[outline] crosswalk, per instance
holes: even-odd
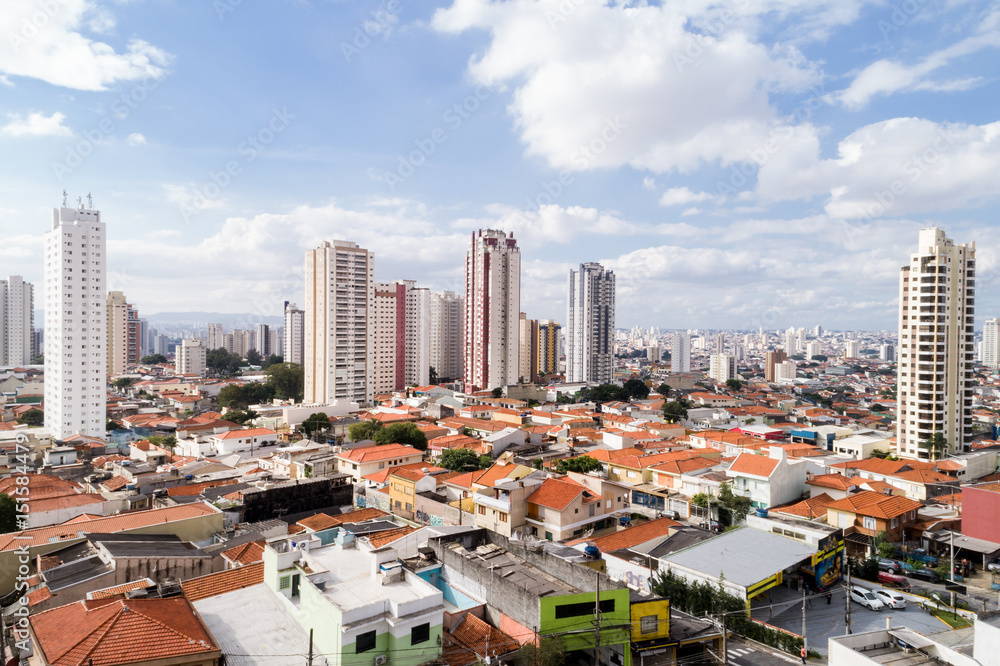
[[[790,655],[768,652],[763,652],[745,645],[739,644],[736,646],[730,646],[727,650],[729,663],[735,666],[760,666],[766,664],[774,665],[784,663],[798,664],[801,661]]]

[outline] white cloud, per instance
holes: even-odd
[[[665,191],[660,198],[659,203],[664,206],[675,206],[706,201],[712,201],[716,199],[715,195],[704,192],[694,192],[685,186],[683,187],[672,188]]]
[[[72,136],[72,131],[64,125],[65,115],[59,112],[55,112],[49,116],[39,112],[31,112],[26,116],[14,113],[8,114],[9,122],[0,129],[0,134],[16,137],[27,136]]]
[[[1000,46],[1000,30],[993,27],[981,33],[964,39],[951,46],[932,53],[917,64],[907,65],[885,59],[874,62],[863,69],[846,89],[833,96],[848,109],[860,109],[867,105],[872,98],[879,95],[888,95],[899,92],[920,90],[946,92],[965,90],[982,82],[979,78],[967,77],[937,81],[927,78],[934,72],[948,65],[955,59],[975,53],[981,50]]]
[[[763,45],[755,35],[757,28],[773,15],[806,24],[818,35],[819,26],[854,20],[857,3],[783,1],[771,3],[742,4],[726,16],[715,6],[691,2],[653,4],[622,2],[569,3],[558,0],[491,2],[484,0],[455,0],[449,8],[437,11],[432,24],[438,31],[456,33],[476,27],[492,31],[488,49],[469,60],[469,71],[477,81],[490,84],[511,83],[516,87],[510,107],[528,154],[542,157],[553,167],[575,170],[628,166],[659,172],[694,169],[704,162],[739,160],[765,140],[776,115],[769,101],[769,93],[801,91],[820,80],[816,65],[790,44]]]
[[[127,138],[128,143],[130,146],[145,145],[147,142],[146,138],[140,133],[130,133]]]
[[[130,39],[123,52],[106,43],[92,40],[81,33],[85,29],[95,32],[107,32],[114,28],[114,17],[91,0],[60,0],[50,3],[39,3],[34,0],[5,0],[0,5],[0,34],[5,36],[0,47],[0,74],[40,79],[53,85],[82,90],[103,90],[117,82],[162,77],[171,58],[166,52],[140,39]]]

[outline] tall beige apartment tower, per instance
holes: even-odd
[[[498,230],[479,230],[472,234],[470,247],[466,257],[466,284],[464,342],[465,389],[470,392],[507,386],[518,382],[519,368],[520,258],[520,252],[514,237]]]
[[[106,434],[107,310],[106,299],[106,230],[99,211],[84,207],[82,203],[76,208],[61,207],[53,210],[51,227],[45,234],[44,288],[45,292],[45,385],[44,422],[53,439],[59,440],[77,434],[103,438]]]
[[[0,280],[0,367],[26,365],[30,364],[32,355],[32,339],[34,328],[34,289],[32,284],[24,281],[21,276],[10,276],[5,280]]]
[[[933,454],[919,445],[938,432],[948,441],[949,449],[938,456],[962,451],[972,424],[972,370],[974,354],[975,243],[956,245],[940,228],[920,230],[917,252],[912,254],[908,265],[902,267],[900,281],[897,431],[897,451],[900,457],[929,459]]]
[[[337,400],[346,400],[364,405],[371,404],[374,384],[374,313],[375,291],[373,253],[349,241],[323,241],[318,248],[306,252],[305,260],[304,349],[304,399],[306,403],[325,404]]]

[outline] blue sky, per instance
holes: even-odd
[[[0,244],[0,271],[41,283],[43,234],[65,188],[72,201],[91,192],[108,226],[110,283],[145,313],[192,310],[278,314],[283,300],[302,301],[302,253],[322,239],[347,238],[375,251],[377,279],[416,279],[429,288],[461,291],[463,254],[471,231],[486,225],[513,231],[522,249],[522,305],[530,317],[564,319],[566,273],[577,263],[599,260],[618,273],[618,326],[743,328],[823,325],[831,329],[895,329],[898,269],[915,248],[917,229],[938,224],[957,241],[978,243],[978,320],[999,314],[997,265],[1000,144],[998,61],[1000,10],[986,1],[759,0],[652,2],[581,0],[440,1],[248,0],[4,0],[0,10]]]

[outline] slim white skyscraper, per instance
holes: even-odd
[[[54,439],[63,439],[77,433],[102,438],[106,435],[106,372],[107,356],[106,253],[105,226],[98,211],[81,206],[77,208],[58,208],[53,210],[52,227],[45,235],[45,424]]]
[[[509,237],[503,231],[486,229],[473,232],[466,258],[466,284],[464,342],[465,390],[471,392],[516,384],[519,377],[520,252],[512,233]]]
[[[599,384],[610,383],[613,378],[615,331],[615,274],[598,263],[583,263],[578,270],[570,270],[568,279],[567,300],[566,349],[566,378],[568,382],[591,382]]]
[[[335,240],[322,242],[318,248],[306,252],[305,262],[304,399],[306,403],[323,404],[340,399],[367,405],[372,403],[373,389],[374,323],[374,254],[350,241]]]
[[[271,349],[270,340],[270,327],[266,324],[258,324],[256,328],[255,343],[255,348],[262,357],[266,359],[273,353]]]
[[[984,365],[993,369],[1000,367],[1000,329],[1000,319],[995,318],[991,318],[986,320],[984,324],[983,335],[981,359]]]
[[[736,359],[733,355],[722,353],[718,353],[710,355],[710,363],[709,376],[720,383],[724,383],[730,380],[737,378],[737,370]]]
[[[972,424],[972,374],[974,347],[975,243],[957,245],[938,227],[920,230],[917,252],[901,270],[900,286],[897,429],[897,450],[900,457],[927,459],[933,454],[920,445],[937,432],[949,442],[948,450],[938,453],[938,457],[962,451]]]
[[[295,304],[286,302],[284,310],[284,342],[283,357],[284,361],[302,365],[303,363],[305,313]]]
[[[691,359],[690,355],[691,347],[691,337],[685,332],[673,332],[672,337],[671,360],[671,368],[674,373],[691,371]]]
[[[221,348],[225,348],[224,332],[222,323],[208,323],[207,340],[207,346],[209,350],[215,350]]]
[[[185,339],[175,348],[175,371],[179,374],[188,374],[201,376],[205,376],[206,366],[206,359],[207,351],[205,346],[200,339]]]
[[[434,368],[438,378],[454,380],[463,377],[463,322],[464,302],[462,297],[451,291],[431,293],[430,299],[429,352],[430,356],[429,365]]]
[[[33,285],[24,281],[21,276],[11,276],[4,280],[0,280],[0,367],[30,365],[32,354],[32,340],[34,324],[34,292]]]

